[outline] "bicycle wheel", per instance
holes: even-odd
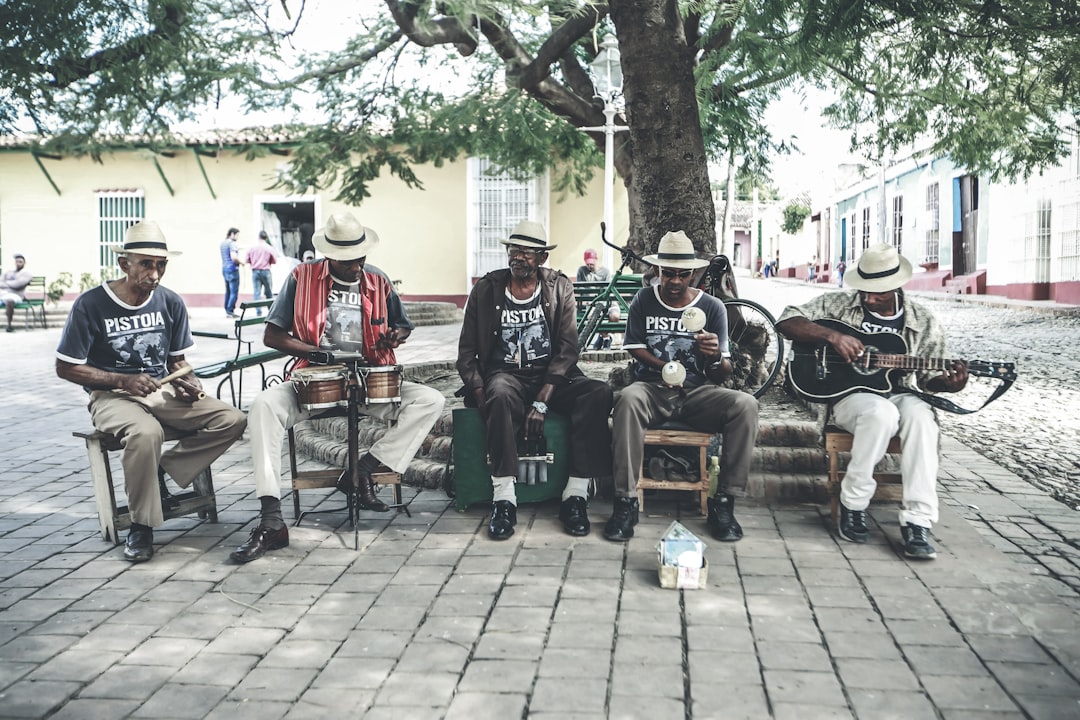
[[[578,327],[578,346],[579,352],[584,351],[593,338],[599,325],[603,319],[604,311],[599,302],[594,302],[588,309]]]
[[[729,341],[734,370],[733,375],[735,387],[759,397],[764,394],[773,383],[781,370],[784,354],[783,338],[775,331],[775,320],[768,310],[753,301],[742,299],[723,300],[727,311]]]

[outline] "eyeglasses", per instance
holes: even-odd
[[[530,249],[515,245],[507,245],[507,254],[512,257],[518,255],[523,256],[527,258],[531,258],[543,252],[542,250]]]
[[[691,276],[694,271],[691,269],[677,270],[665,268],[661,270],[662,277],[685,279]]]

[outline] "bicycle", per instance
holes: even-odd
[[[730,381],[732,387],[742,389],[756,397],[763,395],[774,383],[782,368],[784,353],[784,340],[775,330],[776,320],[767,309],[754,301],[738,298],[734,274],[729,260],[725,255],[719,254],[710,258],[709,265],[696,286],[723,302],[727,311],[729,347],[732,357],[733,373]],[[628,314],[629,304],[617,290],[619,279],[641,277],[622,272],[632,261],[645,262],[629,248],[617,246],[607,240],[605,223],[601,223],[601,241],[621,253],[621,264],[604,288],[587,306],[578,324],[578,340],[579,352],[588,346],[612,303],[618,304],[623,317]]]

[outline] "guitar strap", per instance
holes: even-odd
[[[939,395],[925,393],[905,387],[896,388],[895,392],[905,392],[915,395],[932,406],[956,414],[970,414],[978,411],[999,397],[1010,388],[1015,378],[1004,377],[1002,382],[982,405],[975,409],[966,409]]]

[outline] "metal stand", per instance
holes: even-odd
[[[294,526],[298,526],[306,515],[347,510],[349,521],[354,531],[354,549],[359,550],[359,529],[358,524],[360,507],[359,496],[360,481],[359,460],[359,407],[364,401],[366,390],[364,375],[359,368],[363,366],[365,360],[362,355],[351,353],[347,355],[335,355],[335,361],[344,364],[350,370],[346,386],[347,447],[347,467],[338,475],[337,479],[348,477],[347,505],[344,507],[308,510],[298,514]],[[401,501],[400,489],[395,495],[396,503],[387,505],[390,510],[404,511],[411,518],[411,513],[406,505]],[[340,483],[335,482],[335,487],[340,487]]]

